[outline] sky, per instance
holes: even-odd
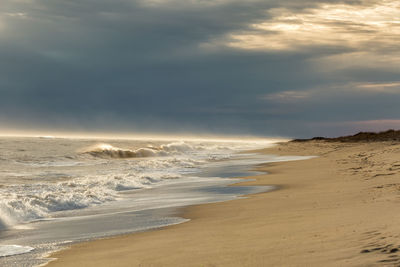
[[[249,0],[245,1],[215,0],[1,0],[0,11],[0,130],[87,131],[147,133],[203,133],[299,137],[351,134],[363,130],[381,130],[400,127],[400,2],[396,0],[341,1],[337,0]]]

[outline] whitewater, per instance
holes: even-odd
[[[232,178],[258,173],[249,171],[255,165],[259,163],[301,159],[297,157],[279,157],[242,152],[271,146],[277,140],[179,140],[105,140],[38,137],[0,137],[0,266],[33,266],[45,263],[43,255],[66,246],[71,243],[120,234],[146,230],[187,221],[176,215],[176,208],[188,205],[230,200],[251,193],[255,193],[274,189],[271,187],[226,187],[239,180]]]

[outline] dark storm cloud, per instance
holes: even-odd
[[[293,42],[278,49],[268,49],[268,42],[283,45],[281,34],[296,39],[276,27],[261,29],[253,26],[264,23],[282,25],[278,10],[293,14],[306,14],[299,20],[289,22],[298,25],[323,4],[354,6],[372,5],[373,1],[223,1],[153,1],[107,0],[27,0],[11,1],[5,0],[0,9],[0,123],[13,125],[24,124],[31,128],[36,126],[106,130],[110,127],[136,131],[204,131],[292,135],[318,133],[318,129],[301,127],[308,122],[319,122],[328,119],[333,122],[349,119],[348,113],[354,108],[359,115],[350,119],[359,120],[387,118],[399,110],[391,103],[400,100],[398,94],[367,94],[354,90],[350,85],[356,82],[395,82],[399,73],[395,61],[387,62],[381,58],[386,53],[398,57],[397,45],[377,40],[355,45],[344,42]],[[356,37],[369,33],[367,24],[348,21],[326,22],[317,17],[315,21],[322,25],[335,23],[332,27],[341,27]],[[265,47],[254,47],[248,40],[237,42],[236,36],[249,35],[265,38]],[[342,55],[362,58],[347,64],[337,63]],[[281,99],[289,96],[292,91],[301,95],[288,102]],[[375,103],[386,105],[385,109],[376,108]],[[341,90],[336,89],[337,84],[343,85]],[[377,112],[371,111],[372,103]]]

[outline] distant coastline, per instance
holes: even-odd
[[[360,132],[356,134],[352,135],[336,137],[331,138],[325,137],[315,137],[308,139],[295,139],[291,141],[293,142],[298,142],[317,141],[340,142],[368,142],[391,141],[400,141],[400,130],[396,130],[390,129],[389,130],[378,132]]]

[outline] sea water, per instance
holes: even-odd
[[[181,223],[187,220],[176,216],[176,208],[188,205],[230,200],[248,194],[270,190],[274,187],[226,187],[238,181],[233,178],[258,173],[249,171],[254,165],[259,163],[301,159],[301,157],[281,157],[238,152],[270,146],[274,140],[243,141],[223,140],[182,140],[178,141],[160,140],[105,140],[40,137],[25,138],[0,137],[0,266],[32,266],[44,263],[43,255],[61,248],[71,243],[109,236],[147,230],[167,225]]]

